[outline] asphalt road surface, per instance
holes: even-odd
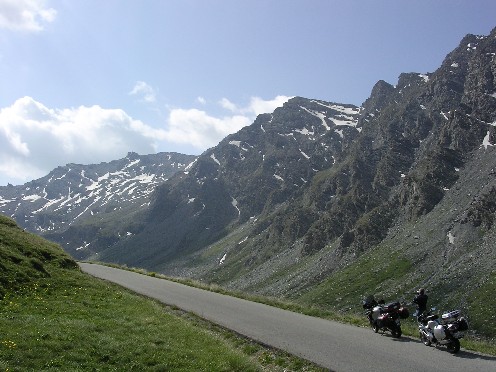
[[[203,290],[165,280],[127,271],[94,264],[80,263],[82,270],[94,276],[116,283],[133,291],[185,310],[265,344],[284,350],[336,372],[354,371],[361,372],[365,370],[414,372],[455,371],[487,371],[496,372],[496,358],[462,350],[454,355],[448,353],[445,348],[427,347],[418,341],[408,338],[395,339],[387,335],[376,334],[370,329],[357,327],[303,315],[261,304]]]

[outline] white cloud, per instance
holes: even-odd
[[[236,132],[253,122],[256,115],[265,112],[271,112],[278,106],[282,105],[289,97],[279,96],[272,100],[265,101],[259,98],[252,98],[247,107],[241,108],[234,104],[236,112],[223,116],[210,114],[203,110],[175,108],[170,110],[168,116],[161,129],[157,129],[139,120],[134,119],[121,109],[106,109],[99,106],[57,109],[49,108],[30,97],[20,98],[10,106],[0,109],[0,185],[4,185],[8,182],[19,184],[44,176],[57,167],[68,163],[91,164],[115,160],[123,157],[130,151],[146,154],[162,151],[168,151],[172,144],[185,144],[203,151],[217,144],[228,135]],[[139,84],[137,92],[143,87]]]
[[[209,115],[204,111],[196,109],[172,109],[169,115],[168,122],[168,127],[166,137],[169,142],[188,144],[203,150],[215,145],[226,136],[239,130],[243,127],[251,123],[248,117],[237,115],[229,117],[217,118]]]
[[[238,110],[237,106],[226,98],[222,98],[219,102],[220,106],[230,111],[234,112],[238,111]]]
[[[46,7],[44,0],[0,0],[0,28],[16,31],[24,31],[35,32],[42,31],[45,23],[53,22],[57,13],[55,9]]]
[[[149,103],[152,103],[156,101],[156,93],[154,89],[149,85],[145,82],[141,81],[137,81],[134,87],[129,93],[131,95],[135,95],[141,97],[142,100]]]
[[[245,126],[250,125],[258,114],[273,112],[277,107],[281,106],[292,97],[284,96],[277,96],[275,99],[266,101],[258,97],[251,98],[249,105],[244,108],[240,108],[225,97],[219,103],[221,107],[233,113],[231,116],[217,117],[210,115],[204,111],[196,109],[172,109],[169,114],[168,123],[168,127],[166,137],[169,142],[187,144],[191,145],[199,149],[204,150],[217,144],[228,135],[236,132]]]
[[[249,109],[252,112],[256,115],[264,113],[270,113],[274,111],[278,107],[280,107],[292,97],[279,95],[281,96],[277,96],[272,100],[264,100],[258,97],[252,97],[250,102]]]
[[[264,113],[270,113],[274,111],[278,107],[282,106],[286,102],[292,97],[280,95],[271,100],[264,100],[259,97],[252,97],[248,106],[240,108],[235,104],[226,98],[222,98],[219,103],[223,108],[235,113],[246,115],[255,116]]]
[[[120,109],[105,109],[98,106],[87,107],[83,106],[70,109],[50,109],[30,97],[19,98],[12,106],[0,109],[0,173],[10,179],[16,178],[20,181],[28,181],[45,175],[55,167],[69,163],[91,164],[119,159],[131,150],[143,154],[156,152],[157,140],[163,140],[166,136],[165,131],[155,129],[139,121],[133,119]]]
[[[207,102],[205,98],[200,96],[198,97],[197,98],[197,102],[201,104],[201,105],[205,105]]]

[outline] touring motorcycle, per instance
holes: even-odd
[[[393,302],[386,304],[382,301],[376,302],[372,295],[363,300],[363,308],[366,310],[365,313],[374,332],[384,332],[389,331],[393,337],[398,338],[402,336],[401,323],[401,319],[407,319],[409,315],[409,312],[407,308],[402,306],[399,302]]]
[[[422,313],[418,318],[418,328],[421,341],[427,346],[433,344],[437,346],[444,345],[447,347],[447,351],[453,354],[457,353],[460,349],[460,343],[459,339],[463,337],[465,332],[468,328],[468,324],[465,318],[461,316],[461,311],[459,310],[452,311],[442,314],[441,320],[437,314],[431,314],[436,309],[431,309],[431,311]]]

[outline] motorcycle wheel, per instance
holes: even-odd
[[[460,342],[458,339],[454,339],[449,343],[447,345],[447,351],[452,354],[453,354],[457,353],[460,349]]]
[[[370,326],[372,326],[372,331],[373,329],[374,333],[378,333],[379,329],[378,325],[375,323],[374,323]]]
[[[420,338],[424,345],[429,346],[431,345],[431,341],[428,339],[424,333],[420,331],[419,334],[420,334]]]
[[[398,327],[396,328],[391,331],[392,335],[392,337],[396,338],[400,338],[402,334],[402,332],[401,327]]]

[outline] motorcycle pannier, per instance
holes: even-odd
[[[444,340],[446,336],[445,330],[443,326],[441,325],[439,325],[435,327],[433,332],[436,339],[440,341],[440,340]]]
[[[377,306],[372,309],[372,318],[373,320],[377,320],[381,314],[382,312],[382,308],[378,306]]]
[[[409,315],[409,310],[405,307],[401,307],[398,312],[401,319],[406,319],[408,318],[410,314]]]
[[[457,322],[458,326],[458,330],[461,331],[466,331],[468,328],[468,323],[464,317],[461,317]]]

